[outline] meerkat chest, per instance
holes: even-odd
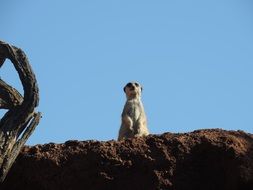
[[[125,107],[123,111],[123,115],[125,115],[125,114],[131,117],[131,120],[132,118],[134,122],[135,121],[139,119],[143,112],[143,107],[141,101],[131,100],[130,100],[126,102]]]

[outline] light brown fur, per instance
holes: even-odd
[[[143,105],[141,99],[142,88],[141,85],[135,82],[130,82],[132,83],[128,83],[124,88],[124,91],[126,95],[127,100],[126,102],[121,116],[122,118],[121,126],[119,131],[118,140],[121,140],[127,138],[132,138],[138,136],[145,136],[149,134],[149,132],[147,126],[147,121],[146,116]]]

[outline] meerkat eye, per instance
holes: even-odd
[[[134,84],[138,87],[139,87],[139,84],[137,83]]]
[[[126,87],[132,87],[132,83],[127,83]]]

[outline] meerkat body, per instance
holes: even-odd
[[[126,94],[127,100],[124,107],[121,117],[122,119],[121,126],[119,132],[118,140],[120,140],[126,138],[130,138],[138,136],[145,136],[149,134],[149,132],[147,126],[147,121],[146,116],[143,105],[141,100],[141,96],[142,88],[138,83],[129,83],[124,87],[124,91]]]

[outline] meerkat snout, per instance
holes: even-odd
[[[127,100],[124,107],[121,117],[122,119],[121,126],[119,132],[118,140],[120,140],[126,138],[130,138],[138,136],[145,136],[149,134],[149,132],[147,126],[147,121],[146,116],[143,105],[141,99],[142,87],[139,83],[135,82],[130,82],[125,85],[124,90]]]

